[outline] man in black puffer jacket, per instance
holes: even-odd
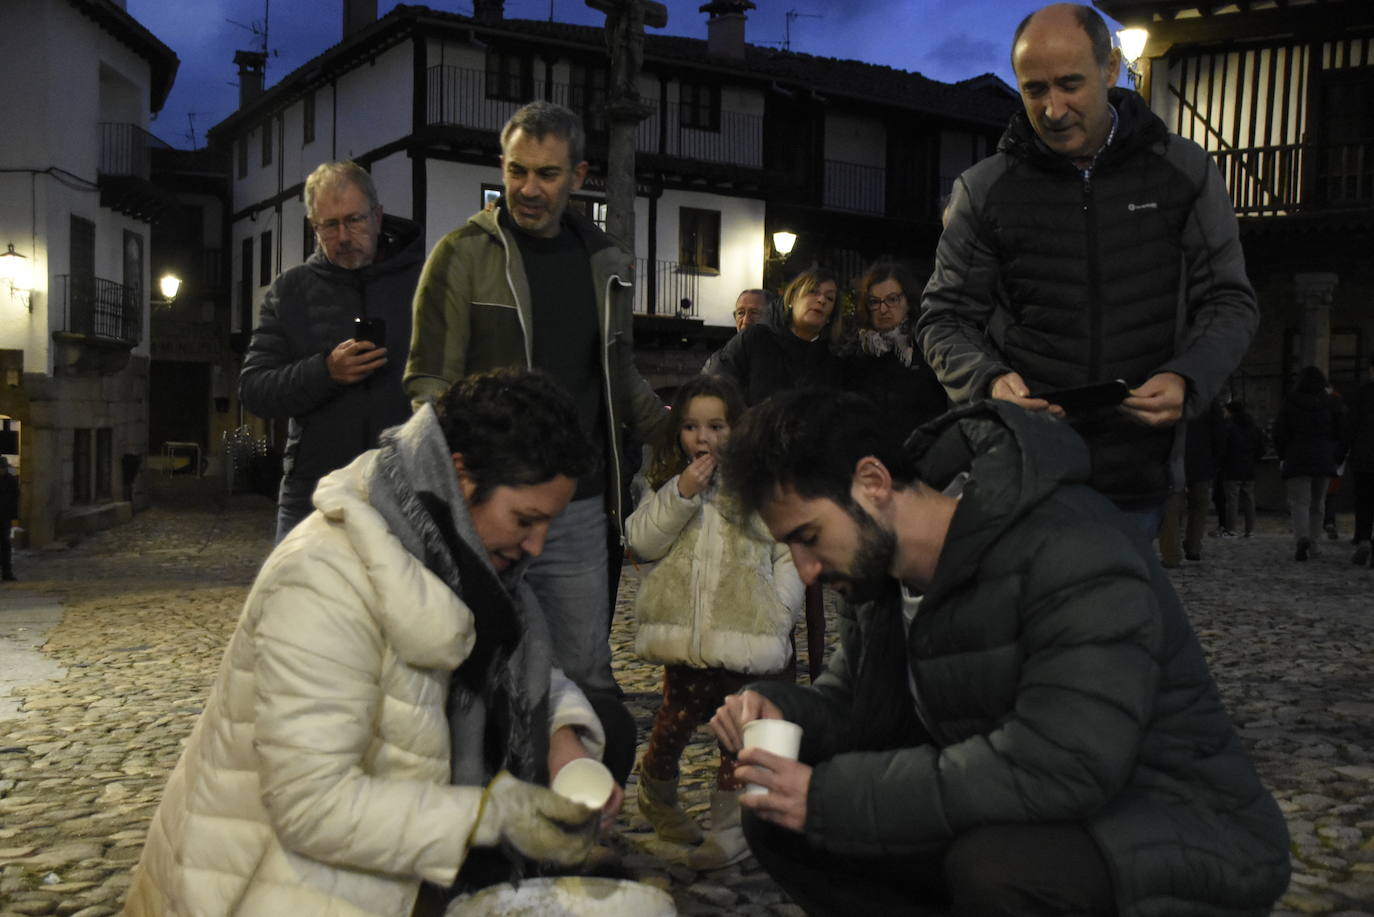
[[[1247,350],[1258,322],[1257,301],[1247,278],[1233,209],[1217,169],[1200,146],[1172,134],[1135,93],[1113,88],[1121,62],[1100,16],[1089,7],[1060,4],[1033,13],[1018,31],[1012,55],[1025,110],[1014,115],[995,155],[968,170],[957,182],[916,333],[927,359],[956,403],[987,397],[1009,400],[1031,410],[1058,410],[1029,394],[1120,378],[1133,389],[1121,408],[1070,418],[1092,450],[1092,484],[1135,518],[1138,533],[1152,538],[1170,485],[1169,470],[1176,422],[1203,414]]]
[[[311,501],[317,480],[375,446],[382,430],[405,422],[412,412],[401,381],[411,336],[411,303],[424,259],[423,235],[418,223],[384,215],[369,173],[352,162],[323,163],[306,179],[305,210],[316,234],[317,248],[307,261],[280,274],[266,293],[241,372],[239,390],[244,406],[262,418],[290,418],[279,498],[276,538],[278,542],[314,509]]]
[[[1067,425],[994,399],[956,410],[917,430],[905,448],[874,406],[857,395],[805,390],[783,394],[752,410],[732,433],[722,471],[743,512],[758,511],[776,539],[788,543],[803,581],[830,581],[850,602],[841,612],[841,645],[813,687],[761,681],[725,701],[711,724],[727,749],[740,749],[742,725],[756,718],[783,718],[803,726],[799,762],[743,748],[737,776],[768,791],[742,797],[745,834],[758,860],[809,914],[915,915],[952,904],[956,915],[1090,914],[1129,917],[1265,915],[1288,884],[1289,858],[1284,818],[1250,762],[1222,703],[1189,620],[1157,561],[1135,549],[1126,518],[1088,485],[1088,450]]]

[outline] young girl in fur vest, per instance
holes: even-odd
[[[716,471],[718,455],[743,410],[743,399],[733,382],[721,376],[699,376],[680,387],[673,406],[673,424],[656,446],[647,479],[654,491],[627,520],[627,544],[640,559],[660,561],[640,586],[636,608],[638,627],[634,649],[643,660],[664,665],[663,701],[657,713],[645,753],[638,763],[638,807],[661,839],[692,844],[704,839],[699,828],[678,803],[679,758],[697,726],[707,721],[726,696],[759,677],[783,671],[792,654],[791,633],[801,607],[804,590],[786,546],[775,542],[757,514],[741,522],[720,492]],[[710,807],[711,826],[704,843],[689,854],[689,865],[697,869],[716,869],[739,861],[749,853],[740,824],[734,757],[723,750]]]

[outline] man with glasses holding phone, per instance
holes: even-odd
[[[277,542],[312,511],[312,496],[318,479],[376,445],[379,432],[409,419],[409,403],[401,382],[411,334],[411,302],[424,258],[423,236],[418,223],[384,214],[370,175],[354,162],[328,162],[317,167],[305,181],[304,198],[307,218],[315,234],[316,250],[305,262],[278,275],[264,297],[240,377],[240,396],[244,406],[261,417],[290,419],[278,503]]]

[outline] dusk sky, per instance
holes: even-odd
[[[942,81],[956,81],[990,71],[1012,83],[1008,60],[1012,31],[1023,16],[1044,4],[1045,0],[778,0],[755,0],[758,8],[749,13],[745,34],[749,43],[781,47],[787,32],[787,11],[797,11],[790,24],[791,49],[809,54],[861,60],[917,72]],[[178,54],[181,64],[169,99],[151,127],[154,134],[177,147],[189,147],[192,115],[197,144],[204,144],[205,131],[229,115],[237,105],[236,72],[232,60],[235,49],[261,47],[249,28],[267,24],[270,57],[266,77],[269,86],[341,39],[341,0],[127,0],[128,11]],[[508,18],[540,19],[596,25],[605,19],[581,0],[505,0]],[[668,0],[669,24],[662,32],[705,39],[707,15],[697,11],[705,0]],[[433,0],[425,5],[437,10],[471,15],[471,3],[460,0]],[[379,0],[379,17],[397,6],[397,0]]]

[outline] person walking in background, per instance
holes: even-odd
[[[1328,392],[1326,377],[1318,367],[1308,365],[1300,371],[1296,385],[1286,400],[1275,422],[1273,433],[1274,443],[1281,460],[1281,472],[1285,482],[1290,515],[1295,538],[1295,560],[1304,561],[1317,552],[1312,538],[1321,531],[1327,487],[1343,458],[1345,441],[1342,404]]]
[[[20,487],[17,477],[12,474],[7,457],[0,455],[0,581],[13,581],[17,579],[13,571],[12,559],[11,528],[14,520],[19,514]]]
[[[815,266],[797,275],[785,288],[781,305],[767,322],[747,328],[718,351],[718,371],[736,382],[750,408],[780,391],[811,386],[838,388],[843,384],[843,365],[832,349],[839,286],[835,274]],[[825,646],[825,622],[822,590],[818,583],[807,587],[805,603],[809,674],[813,681],[821,672]]]
[[[1206,414],[1186,423],[1184,464],[1185,488],[1171,495],[1159,532],[1161,562],[1166,567],[1177,568],[1183,558],[1193,562],[1201,561],[1203,542],[1207,526],[1207,515],[1218,470],[1218,459],[1224,444],[1224,419],[1222,406],[1215,402]],[[1180,555],[1180,533],[1182,537],[1182,559]]]
[[[1244,402],[1235,399],[1226,405],[1227,420],[1224,431],[1220,473],[1225,491],[1225,509],[1222,520],[1221,534],[1233,536],[1242,530],[1238,527],[1238,514],[1244,514],[1243,536],[1248,538],[1254,533],[1256,518],[1255,481],[1258,462],[1264,456],[1265,447],[1263,433],[1247,412]]]
[[[658,562],[640,586],[636,607],[635,653],[647,662],[664,665],[663,694],[639,768],[638,808],[662,840],[691,844],[701,839],[700,830],[678,801],[679,760],[696,727],[706,722],[725,698],[752,680],[783,671],[791,657],[790,636],[802,606],[803,588],[787,548],[773,540],[757,515],[739,516],[721,495],[717,465],[719,454],[745,407],[735,385],[722,376],[699,376],[680,387],[673,405],[674,426],[657,444],[647,481],[655,490],[627,520],[628,546],[642,559]],[[740,825],[734,756],[722,749],[710,806],[711,826],[704,843],[689,854],[688,865],[695,869],[716,869],[739,861],[749,854]]]
[[[1371,537],[1374,532],[1374,355],[1370,356],[1365,380],[1350,399],[1348,417],[1347,457],[1353,484],[1355,550],[1351,557],[1352,564],[1374,566],[1371,547]]]
[[[872,400],[898,428],[908,431],[942,413],[948,408],[948,397],[916,344],[913,331],[916,317],[913,301],[919,288],[909,268],[900,262],[884,260],[872,265],[862,277],[858,286],[851,330],[841,335],[837,347],[844,364],[844,388]]]
[[[305,263],[279,274],[265,295],[240,375],[239,390],[243,405],[259,417],[289,419],[278,506],[276,539],[279,543],[313,508],[311,498],[319,479],[374,446],[382,429],[404,422],[410,411],[400,377],[410,340],[410,305],[424,256],[423,235],[417,223],[384,214],[370,175],[353,162],[328,162],[317,167],[306,180],[304,194],[307,219],[314,230],[317,248]]]

